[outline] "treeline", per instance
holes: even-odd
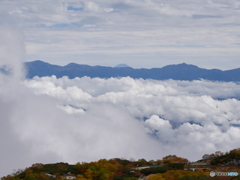
[[[239,166],[240,164],[240,148],[236,148],[238,149],[234,149],[228,152],[226,152],[216,151],[216,152],[211,154],[207,154],[203,155],[202,160],[199,161],[206,162],[210,162],[211,165],[232,165]]]
[[[178,157],[175,155],[169,155],[160,160],[152,160],[148,161],[144,159],[134,160],[129,160],[117,158],[111,159],[110,160],[102,159],[96,162],[92,162],[88,163],[84,162],[79,162],[74,165],[62,162],[53,164],[45,164],[37,163],[25,169],[4,177],[1,179],[6,180],[35,180],[66,179],[89,180],[135,180],[142,176],[154,173],[163,173],[169,170],[174,170],[183,169],[183,163],[188,162],[188,160],[184,158]]]

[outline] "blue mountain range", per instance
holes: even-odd
[[[170,79],[177,80],[197,80],[204,79],[214,81],[223,81],[228,82],[232,81],[236,82],[240,81],[240,68],[229,70],[224,71],[217,69],[206,69],[197,67],[197,66],[184,63],[180,64],[172,65],[168,65],[161,68],[143,69],[135,69],[130,67],[126,65],[121,65],[114,67],[98,66],[80,65],[82,64],[71,63],[65,66],[54,65],[38,60],[30,62],[25,62],[25,66],[27,71],[27,78],[32,78],[35,76],[43,77],[44,76],[50,76],[54,75],[59,78],[63,76],[68,76],[69,78],[82,77],[87,76],[92,78],[97,77],[101,78],[122,77],[127,77],[147,79],[164,80]]]

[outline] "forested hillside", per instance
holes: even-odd
[[[10,175],[3,177],[2,180],[46,180],[57,179],[55,180],[64,179],[89,180],[155,180],[214,180],[221,179],[225,180],[236,179],[240,179],[240,176],[236,176],[232,177],[228,176],[222,176],[210,177],[210,171],[221,172],[236,172],[240,174],[240,164],[229,162],[237,162],[240,158],[240,149],[235,149],[225,153],[218,151],[211,154],[205,154],[202,159],[196,162],[190,162],[184,158],[178,157],[175,155],[170,155],[157,160],[150,160],[148,161],[144,159],[135,160],[131,159],[131,160],[116,158],[107,160],[105,159],[100,159],[99,161],[87,163],[88,162],[79,162],[73,165],[63,162],[52,164],[45,164],[37,163],[23,170],[19,170]]]

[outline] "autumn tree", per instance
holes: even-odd
[[[33,163],[31,167],[35,169],[40,169],[44,166],[43,165],[42,163],[35,163],[34,165]]]
[[[170,166],[174,163],[186,163],[189,161],[185,158],[178,157],[175,155],[169,155],[162,158],[163,165],[164,164],[168,166]]]
[[[78,174],[77,176],[77,180],[89,180],[83,176],[84,175]]]
[[[208,175],[210,174],[203,172],[188,171],[184,170],[170,170],[166,172],[161,175],[166,179],[180,179],[184,177],[184,176],[197,177],[201,175],[209,176]]]
[[[165,177],[164,179],[161,173],[156,173],[158,174],[150,175],[148,179],[151,180],[165,180]]]
[[[88,170],[84,173],[84,177],[88,179],[92,179],[92,175],[93,171],[90,169],[86,169]]]

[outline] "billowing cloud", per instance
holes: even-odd
[[[115,78],[106,79],[94,78],[92,79],[87,77],[71,79],[65,77],[58,79],[54,76],[40,78],[36,77],[32,80],[25,80],[24,84],[34,92],[38,96],[45,96],[55,100],[60,108],[68,114],[77,119],[85,119],[101,121],[107,129],[114,129],[111,124],[116,122],[118,127],[122,127],[119,121],[129,127],[134,131],[145,133],[146,142],[143,137],[139,140],[140,134],[135,137],[127,133],[125,127],[119,129],[125,136],[129,138],[133,147],[128,147],[128,150],[135,150],[134,145],[140,142],[149,148],[145,153],[145,148],[140,147],[141,151],[135,151],[132,156],[139,159],[142,154],[146,158],[159,158],[169,153],[180,155],[191,160],[200,159],[204,153],[210,153],[217,150],[226,151],[232,148],[236,148],[239,140],[238,134],[240,131],[240,114],[238,108],[240,104],[238,90],[240,85],[233,83],[203,81],[176,81],[172,80],[164,81],[133,79],[128,77],[119,79]],[[101,133],[94,129],[91,135],[94,136],[96,132],[99,137]],[[155,154],[147,152],[154,149],[159,151]],[[130,152],[125,153],[125,157],[130,157]],[[108,133],[115,133],[112,130]],[[119,142],[125,144],[124,142],[118,141]],[[109,131],[104,130],[105,133]],[[150,142],[154,144],[149,145]]]

